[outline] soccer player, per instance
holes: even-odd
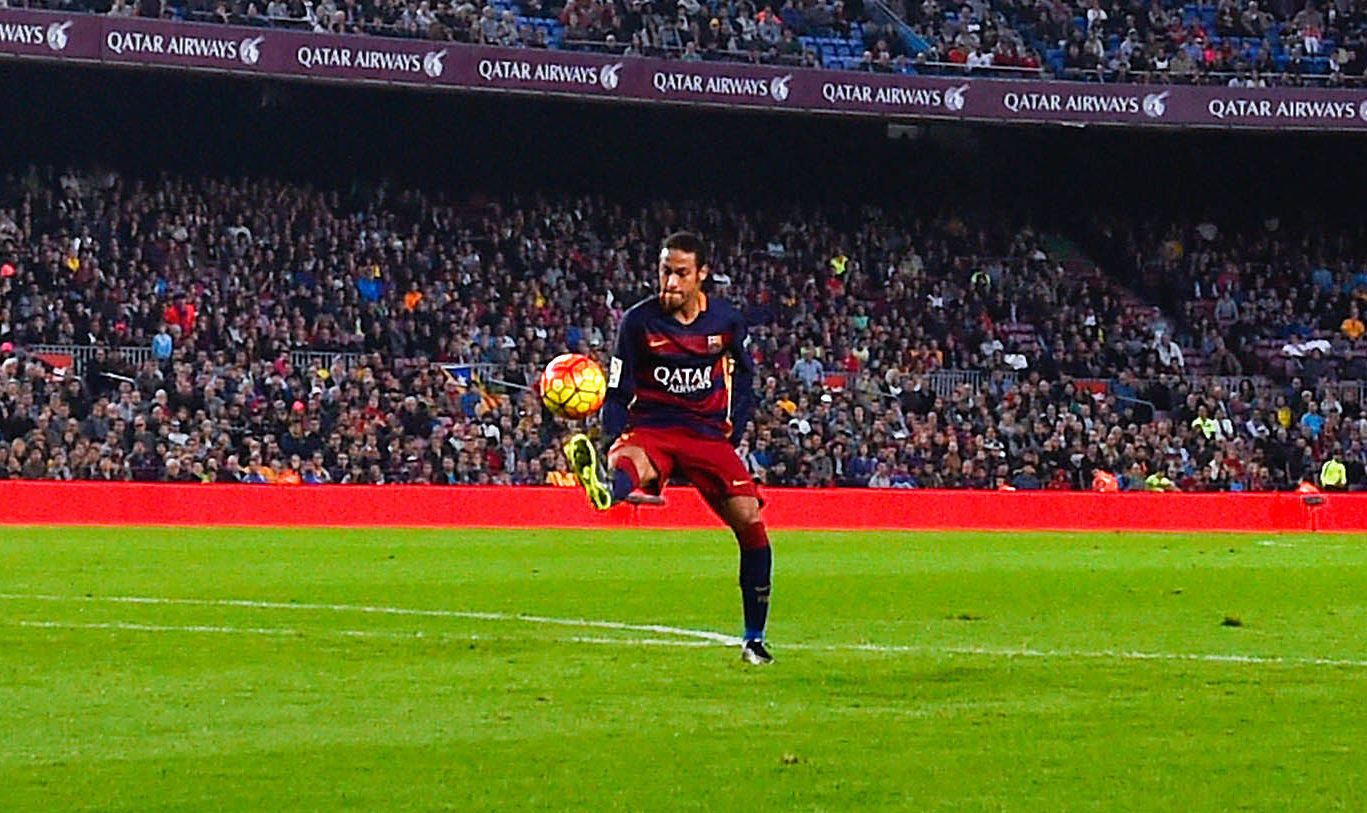
[[[702,288],[709,273],[703,241],[692,233],[678,232],[665,239],[659,255],[657,294],[634,305],[624,314],[608,375],[608,389],[602,415],[600,442],[609,447],[606,470],[600,465],[598,451],[587,435],[576,434],[565,447],[570,466],[596,508],[604,511],[639,489],[657,496],[674,473],[686,478],[736,535],[740,549],[740,581],[745,629],[741,657],[756,666],[773,662],[763,642],[771,588],[772,553],[760,509],[759,489],[734,449],[745,431],[753,401],[754,364],[746,349],[746,326],[742,315],[728,303],[708,296]]]

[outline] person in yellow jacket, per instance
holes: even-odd
[[[830,266],[833,273],[837,276],[841,276],[846,273],[848,266],[848,257],[843,251],[839,251],[830,259]]]
[[[1320,471],[1320,487],[1327,491],[1347,491],[1346,472],[1346,466],[1338,458],[1337,453],[1324,462]]]
[[[1175,492],[1180,490],[1166,472],[1157,469],[1144,480],[1145,491],[1164,492]]]
[[[1190,426],[1201,431],[1207,439],[1213,439],[1216,435],[1219,429],[1217,421],[1210,417],[1208,408],[1204,405],[1199,406],[1197,417],[1192,420]]]

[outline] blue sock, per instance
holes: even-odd
[[[636,484],[630,473],[624,468],[620,466],[614,469],[611,484],[612,499],[613,503],[620,503],[635,490]]]
[[[763,640],[767,619],[771,588],[772,550],[768,545],[758,548],[742,548],[740,552],[740,582],[742,597],[746,640]]]

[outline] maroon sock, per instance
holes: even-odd
[[[746,550],[766,548],[770,545],[765,525],[762,521],[758,521],[735,533],[741,549]]]

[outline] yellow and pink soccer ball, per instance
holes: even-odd
[[[607,387],[607,380],[602,368],[593,360],[583,354],[563,354],[552,359],[539,377],[538,390],[543,403],[548,410],[559,417],[574,420],[582,419],[597,412],[602,407]]]

